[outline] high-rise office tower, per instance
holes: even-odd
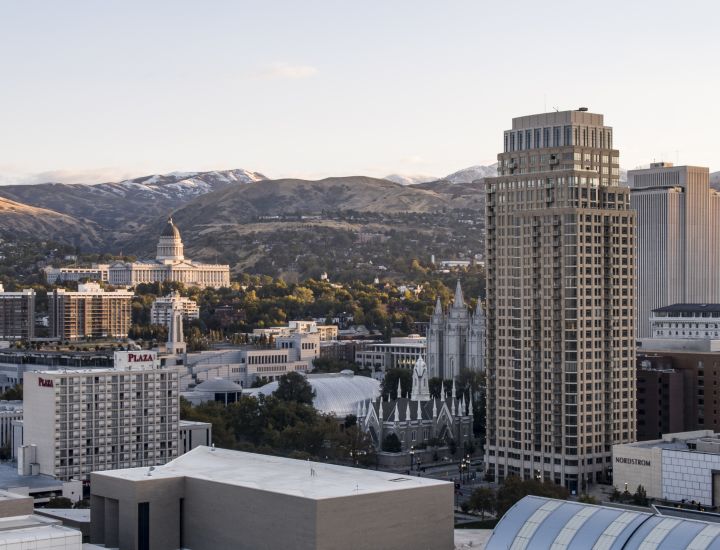
[[[670,163],[652,163],[649,169],[628,171],[628,183],[631,190],[631,207],[637,211],[637,336],[643,338],[652,337],[649,318],[653,309],[680,303],[720,303],[720,249],[720,194],[709,187],[709,168],[690,166],[674,166]]]
[[[498,155],[498,176],[487,181],[487,430],[486,463],[497,480],[512,475],[553,481],[579,491],[588,483],[606,478],[611,465],[611,445],[635,439],[634,229],[635,215],[629,206],[629,189],[619,186],[619,155],[613,144],[612,128],[604,125],[603,116],[582,110],[517,117],[504,135],[504,151]]]

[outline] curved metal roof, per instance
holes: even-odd
[[[705,550],[720,550],[720,525],[706,522],[623,509],[592,505],[533,496],[527,496],[515,504],[500,520],[486,546],[486,550],[635,550],[675,550],[680,549]]]
[[[306,377],[316,394],[313,404],[316,409],[325,414],[331,414],[342,419],[349,414],[356,414],[359,403],[375,400],[380,394],[380,384],[377,380],[363,376],[354,376],[351,371],[341,373],[308,375]],[[278,388],[278,382],[272,382],[260,387],[245,393],[270,395]]]
[[[194,392],[208,392],[212,393],[219,392],[242,392],[243,388],[240,385],[228,380],[220,378],[214,378],[202,382],[195,387]]]

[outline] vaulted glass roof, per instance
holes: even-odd
[[[592,505],[533,496],[527,496],[514,505],[497,524],[485,550],[664,550],[692,549],[697,550],[720,550],[720,524],[609,507]]]

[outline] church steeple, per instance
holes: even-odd
[[[436,302],[435,308],[433,314],[435,316],[442,317],[443,313],[441,301],[439,296],[438,295]]]
[[[465,309],[466,307],[461,286],[460,279],[457,280],[457,281],[454,299],[453,304],[453,308],[460,308]]]

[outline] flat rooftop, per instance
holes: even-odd
[[[63,482],[47,475],[24,476],[18,474],[16,465],[6,462],[0,462],[0,489],[12,492],[12,488],[28,487],[31,492],[57,490],[62,488]]]
[[[164,465],[155,467],[151,473],[148,467],[96,472],[93,476],[105,476],[141,482],[148,479],[148,473],[154,478],[188,477],[316,500],[445,485],[451,486],[449,482],[377,471],[273,456],[200,446]]]
[[[78,530],[61,526],[58,521],[35,515],[26,515],[0,518],[0,545],[4,548],[38,548],[37,544],[39,540],[48,541],[43,544],[48,544],[47,548],[77,548],[81,543],[82,533]]]

